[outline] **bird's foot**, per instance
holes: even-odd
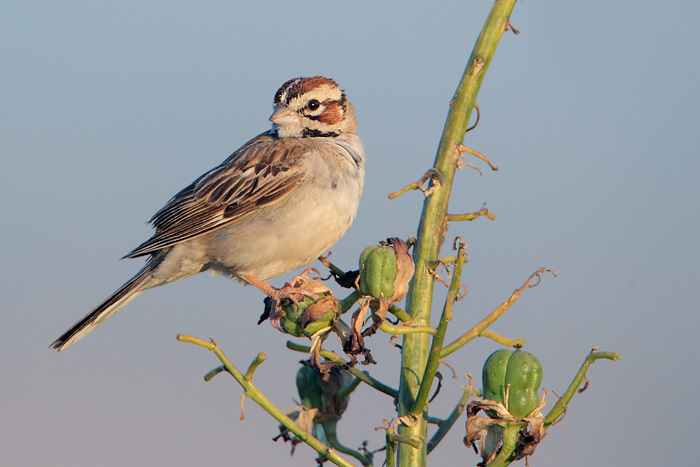
[[[267,283],[259,280],[251,275],[240,275],[241,278],[257,288],[274,301],[278,303],[286,298],[295,304],[307,296],[315,300],[322,298],[318,294],[329,290],[325,287],[307,276],[311,273],[319,274],[314,268],[308,268],[298,276],[296,276],[282,287],[278,289]]]

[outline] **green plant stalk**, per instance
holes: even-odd
[[[505,467],[512,463],[515,459],[514,453],[516,446],[519,432],[522,427],[522,423],[506,421],[501,427],[502,429],[502,445],[499,452],[493,460],[487,464],[487,467]]]
[[[266,355],[261,351],[251,363],[244,377],[246,380],[251,381],[254,373],[257,369],[266,359]]]
[[[337,301],[339,305],[338,308],[340,314],[343,314],[349,310],[357,301],[360,297],[359,291],[355,290],[349,296],[342,300]]]
[[[331,447],[344,454],[349,455],[359,460],[363,466],[372,466],[372,458],[371,454],[367,456],[357,451],[343,445],[337,438],[337,433],[336,429],[337,425],[337,420],[333,419],[322,422],[322,426],[326,437]]]
[[[353,467],[349,462],[319,440],[308,433],[278,408],[265,396],[256,388],[251,379],[247,379],[228,359],[216,343],[199,339],[189,336],[178,334],[176,339],[179,341],[195,344],[203,347],[215,353],[225,368],[243,388],[246,396],[256,403],[291,432],[319,453],[338,466],[347,467]],[[252,365],[259,360],[259,355]]]
[[[386,441],[386,458],[385,467],[395,467],[396,455],[396,442],[392,440],[389,433],[387,430]]]
[[[443,348],[440,354],[440,358],[443,358],[459,349],[475,338],[483,335],[485,337],[493,337],[495,333],[485,333],[486,329],[507,311],[529,285],[532,280],[540,274],[547,271],[543,266],[530,276],[521,287],[512,293],[511,296],[479,323],[459,338],[447,346]]]
[[[394,398],[398,397],[398,391],[373,378],[366,372],[361,371],[356,368],[351,368],[347,370],[354,376],[366,384],[375,389]],[[322,350],[320,355],[342,366],[346,365],[347,363],[342,357],[330,351]],[[291,350],[309,354],[312,347],[302,345],[291,341],[287,341],[286,346]]]
[[[440,355],[442,348],[447,327],[452,318],[452,311],[460,290],[462,269],[464,264],[464,244],[460,242],[451,282],[437,331],[433,338],[430,351],[419,390],[413,407],[410,412],[416,415],[422,415],[426,408],[431,387],[437,371],[440,361]]]
[[[566,392],[560,397],[555,405],[545,417],[544,427],[547,428],[561,416],[562,416],[575,393],[580,388],[588,369],[593,362],[602,358],[616,361],[620,361],[620,354],[612,352],[593,352],[588,355]]]
[[[427,327],[430,323],[431,305],[434,287],[434,280],[427,266],[439,256],[450,193],[456,169],[456,148],[463,140],[479,89],[514,5],[516,0],[496,0],[476,43],[460,83],[452,100],[436,157],[434,167],[444,176],[444,182],[425,199],[419,226],[417,242],[414,254],[416,271],[407,296],[407,312],[412,316],[414,325]],[[399,416],[406,416],[414,405],[428,357],[430,342],[427,334],[408,334],[403,337],[402,360],[398,406]],[[426,465],[426,447],[416,450],[401,443],[398,447],[399,467],[422,467]],[[428,424],[421,419],[413,426],[401,425],[400,434],[407,437],[416,436],[426,438]]]
[[[405,312],[405,311],[394,305],[389,308],[389,312],[393,314],[401,321],[403,322],[410,321],[411,318],[409,314]]]
[[[402,335],[416,333],[424,333],[434,335],[439,331],[434,328],[429,326],[397,326],[392,324],[385,320],[378,328],[380,330],[388,334],[395,335]]]
[[[464,411],[467,405],[468,399],[478,392],[470,385],[464,388],[464,393],[449,416],[438,424],[438,428],[430,440],[427,445],[427,452],[428,454],[434,450]]]
[[[525,342],[524,338],[513,339],[507,338],[487,329],[480,331],[479,336],[481,337],[488,338],[498,343],[507,347],[513,347],[517,345],[524,346]]]
[[[362,381],[360,378],[355,377],[350,384],[349,384],[341,389],[338,395],[342,398],[347,397],[357,388]]]

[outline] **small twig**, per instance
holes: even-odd
[[[368,452],[366,455],[345,446],[337,439],[336,426],[337,420],[328,420],[321,423],[329,445],[340,452],[351,456],[359,460],[363,466],[372,466],[372,455]]]
[[[328,259],[333,253],[329,251],[326,256],[318,256],[318,260],[325,266],[335,275],[341,277],[345,275],[345,272],[333,264]]]
[[[493,171],[497,171],[498,167],[490,162],[483,154],[460,143],[456,148],[459,155],[463,155],[464,152],[471,154],[487,163]],[[456,168],[460,168],[464,167],[458,163]]]
[[[496,333],[488,329],[485,329],[479,333],[480,337],[488,338],[498,343],[507,347],[514,347],[518,345],[522,347],[525,343],[525,338],[511,339],[507,338]]]
[[[415,333],[427,333],[433,335],[435,335],[437,331],[435,328],[428,326],[411,326],[401,325],[397,326],[389,323],[385,320],[381,324],[378,329],[388,334],[397,335],[401,335]]]
[[[441,419],[436,417],[426,416],[425,418],[426,422],[430,424],[439,425],[445,421]]]
[[[535,278],[540,278],[540,274],[544,272],[554,273],[551,270],[541,267],[530,276],[520,288],[515,290],[507,300],[506,300],[497,308],[479,323],[459,338],[444,348],[440,354],[440,357],[443,358],[457,350],[478,336],[509,309],[512,304],[516,301]]]
[[[454,368],[444,360],[443,361],[441,358],[440,363],[444,365],[450,369],[452,373],[452,377],[453,379],[457,379],[457,374]]]
[[[472,126],[466,129],[465,134],[471,131],[476,128],[479,122],[480,118],[480,112],[478,104],[475,101],[474,105],[474,109],[475,109],[477,113],[476,120]]]
[[[389,309],[388,311],[398,318],[399,320],[405,324],[411,320],[412,319],[410,315],[406,312],[397,306],[396,305],[392,305]]]
[[[358,300],[361,296],[360,291],[354,290],[349,296],[342,300],[338,300],[338,309],[340,314],[343,314],[351,309],[352,307]]]
[[[443,376],[442,375],[438,370],[435,375],[435,377],[438,381],[438,383],[434,393],[429,399],[427,404],[432,403],[432,402],[438,395],[441,389],[442,385]]]
[[[589,379],[586,377],[584,377],[584,386],[578,389],[577,392],[578,393],[580,394],[584,392],[588,388],[589,384]]]
[[[224,367],[222,366],[218,366],[220,367],[215,368],[206,374],[204,376],[204,380],[207,382],[211,381],[215,376],[222,372],[226,371]]]
[[[435,189],[446,182],[443,176],[437,168],[430,168],[419,180],[408,185],[402,189],[388,195],[389,199],[393,199],[411,190],[421,190],[427,198]],[[431,184],[429,188],[423,188],[422,185],[431,179],[435,182]]]
[[[370,376],[368,372],[359,370],[355,368],[348,368],[348,371],[354,376],[366,384],[383,393],[395,398],[399,394],[397,390],[390,387]],[[348,364],[342,357],[332,352],[325,350],[321,350],[320,355],[341,366],[346,367]],[[304,353],[309,353],[312,348],[287,340],[286,347],[292,350]]]
[[[413,437],[408,437],[397,435],[399,434],[391,433],[387,435],[388,440],[395,442],[407,444],[417,449],[420,449],[423,443],[422,439],[417,439]]]
[[[495,215],[490,212],[485,206],[485,204],[479,211],[470,213],[454,215],[452,214],[446,214],[446,222],[457,221],[472,221],[482,216],[488,217],[491,220],[495,220]]]
[[[256,370],[266,359],[266,354],[261,351],[251,363],[244,377],[248,381],[252,381],[253,374]]]
[[[439,282],[449,288],[449,284],[444,280],[440,276],[437,271],[438,266],[442,266],[446,270],[449,278],[450,272],[448,267],[444,264],[438,260],[434,262],[433,261],[434,267],[431,267],[426,264],[426,267],[431,275],[433,276],[435,281]]]
[[[292,433],[320,454],[335,464],[342,467],[353,467],[349,462],[319,440],[308,433],[287,415],[278,408],[265,396],[259,391],[252,381],[248,380],[230,361],[214,342],[209,342],[189,336],[178,334],[176,339],[179,341],[195,344],[214,352],[227,370],[241,386],[244,389],[246,396],[250,398]]]
[[[444,421],[440,423],[437,430],[427,444],[427,453],[429,454],[441,441],[464,411],[468,401],[476,392],[471,384],[471,380],[469,380],[469,385],[464,387],[464,393],[449,416]]]
[[[545,417],[544,427],[546,428],[556,422],[564,414],[569,403],[574,395],[580,387],[586,375],[588,369],[592,363],[599,359],[607,359],[615,361],[620,361],[620,354],[612,352],[593,352],[588,355],[581,367],[569,386],[566,392],[559,398],[554,406]]]

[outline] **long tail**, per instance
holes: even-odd
[[[142,270],[93,310],[76,323],[48,347],[55,349],[59,352],[67,348],[86,335],[99,325],[125,306],[139,295],[145,290],[144,285],[149,279],[158,262],[151,260],[144,266]]]

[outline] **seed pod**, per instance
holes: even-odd
[[[385,297],[391,297],[394,292],[394,282],[397,272],[397,266],[396,255],[392,246],[380,246],[374,245],[366,248],[362,253],[359,260],[360,280],[360,293],[364,296],[368,295],[378,299]]]
[[[519,419],[525,417],[538,407],[540,401],[538,391],[542,378],[542,367],[540,361],[531,353],[517,349],[517,350],[502,349],[496,351],[489,356],[484,365],[482,373],[484,398],[502,403],[514,417]],[[506,401],[506,389],[508,389],[508,396]]]
[[[302,405],[307,409],[317,409],[313,422],[323,422],[329,420],[338,420],[347,408],[349,401],[349,395],[340,396],[341,391],[353,380],[352,375],[346,370],[335,368],[325,373],[320,372],[317,368],[309,365],[303,365],[297,373],[296,383]]]
[[[319,300],[315,300],[310,297],[306,297],[297,303],[290,303],[282,306],[283,314],[279,321],[280,326],[283,331],[296,337],[309,336],[322,329],[331,326],[336,319],[338,307],[336,299],[331,296],[326,297],[325,294]]]

